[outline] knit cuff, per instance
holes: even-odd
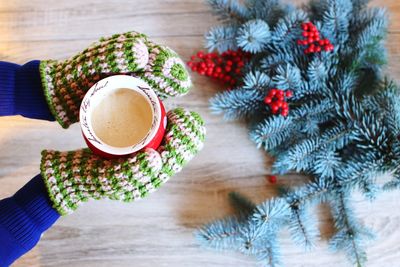
[[[9,230],[0,224],[0,266],[10,266],[13,262],[24,254],[29,250],[26,249],[21,247],[21,245],[16,242],[14,238],[9,231]],[[10,199],[2,200],[0,207],[4,202],[5,201],[9,201],[9,200]]]
[[[15,80],[15,113],[23,116],[29,118],[46,120],[53,121],[55,120],[53,115],[51,113],[46,101],[41,81],[40,73],[39,69],[40,61],[35,60],[27,63],[23,65],[16,71]]]
[[[43,232],[47,230],[59,217],[57,211],[53,209],[49,199],[41,176],[37,175],[14,195],[13,197],[0,201],[0,240],[3,241],[3,237],[9,240],[10,244],[6,244],[5,247],[14,247],[19,249],[10,250],[10,257],[15,254],[18,257],[24,254],[35,246],[39,240]],[[0,246],[2,250],[4,248]]]
[[[15,75],[16,71],[20,66],[16,64],[7,62],[0,62],[0,116],[4,116],[15,115]]]
[[[31,61],[21,66],[13,63],[5,62],[0,61],[0,116],[21,115],[28,118],[39,119],[54,121],[54,118],[51,113],[45,99],[42,87],[39,69],[40,61],[34,60],[36,61]]]
[[[15,194],[13,198],[18,205],[25,210],[26,213],[43,233],[45,231],[51,227],[54,223],[60,216],[56,210],[52,206],[53,204],[48,196],[48,192],[43,181],[42,175],[38,174]]]

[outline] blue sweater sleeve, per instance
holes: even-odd
[[[47,104],[42,87],[39,67],[40,61],[34,60],[36,61],[31,61],[21,66],[13,63],[5,62],[0,61],[0,116],[17,115],[21,115],[28,118],[47,120],[54,121],[54,117],[51,113]]]
[[[41,175],[37,175],[22,188],[13,196],[0,201],[0,267],[12,265],[11,264],[17,259],[32,249],[37,243],[44,232],[53,225],[60,216],[57,211],[53,209],[50,201]],[[31,61],[21,66],[13,63],[5,62],[0,62],[0,116],[15,115],[21,115],[28,118],[40,119],[54,121],[54,118],[49,109],[45,98],[41,83],[39,68],[40,61]]]
[[[52,205],[47,195],[47,191],[41,175],[37,175],[31,180],[13,196],[0,201],[0,267],[9,266],[17,259],[33,248],[39,240],[42,234],[55,223],[60,216],[56,210],[52,208]]]

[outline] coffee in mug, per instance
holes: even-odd
[[[151,148],[156,149],[162,141],[166,126],[166,116],[164,106],[156,94],[147,83],[140,79],[126,75],[115,75],[101,80],[91,87],[84,97],[80,109],[80,120],[82,133],[89,148],[95,153],[106,158],[111,158],[128,155],[138,151],[144,148]]]
[[[120,88],[114,91],[113,91],[94,108],[92,114],[91,121],[94,132],[104,143],[114,147],[127,147],[138,143],[144,138],[151,128],[153,116],[153,112],[150,104],[143,95],[127,88]]]

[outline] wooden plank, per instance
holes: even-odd
[[[192,234],[195,228],[215,218],[219,218],[232,212],[227,201],[227,194],[235,189],[260,202],[276,195],[276,187],[266,183],[265,176],[269,173],[272,159],[259,150],[249,141],[247,131],[241,122],[224,122],[221,117],[212,115],[208,109],[208,99],[221,90],[219,85],[193,74],[194,88],[187,96],[166,101],[168,108],[182,106],[199,112],[206,120],[208,133],[205,148],[186,168],[158,191],[144,200],[129,204],[107,201],[89,202],[72,215],[61,219],[45,235],[37,247],[18,261],[14,266],[44,267],[49,266],[87,267],[96,266],[203,266],[254,266],[253,260],[235,253],[217,253],[201,249],[195,241]],[[186,60],[203,45],[203,33],[216,22],[202,1],[194,0],[181,1],[131,0],[89,0],[85,1],[63,0],[52,3],[44,0],[14,0],[0,2],[0,59],[21,63],[34,59],[64,59],[81,50],[101,36],[134,29],[149,34],[155,41],[171,46]],[[54,123],[15,117],[0,118],[0,199],[11,195],[37,173],[41,150],[45,148],[68,150],[84,146],[77,123],[66,131]],[[356,194],[355,208],[361,220],[376,231],[379,237],[368,249],[369,259],[368,266],[397,266],[400,259],[399,229],[400,221],[400,212],[397,207],[397,192],[380,196],[376,202],[369,203]],[[323,208],[318,209],[322,239],[314,252],[304,253],[294,245],[286,231],[280,236],[285,266],[345,266],[347,262],[343,254],[332,254],[327,250],[326,239],[332,235],[329,212]],[[373,5],[387,6],[392,15],[388,46],[390,54],[388,72],[396,78],[400,76],[400,51],[398,44],[400,40],[400,8],[397,0],[374,0]],[[307,179],[294,175],[280,176],[277,184],[295,186],[304,183]],[[295,1],[298,5],[306,1]]]

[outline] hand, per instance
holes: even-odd
[[[63,128],[67,128],[79,120],[79,110],[82,99],[91,86],[104,77],[114,74],[131,74],[145,80],[156,92],[162,100],[170,96],[174,96],[186,94],[191,86],[190,78],[183,62],[175,52],[167,47],[155,44],[143,34],[132,32],[127,33],[114,35],[109,38],[103,38],[72,58],[62,61],[47,60],[40,63],[40,72],[43,86],[49,107],[53,115]]]
[[[167,113],[168,122],[165,136],[161,145],[158,150],[148,149],[140,152],[130,157],[106,160],[94,154],[87,148],[75,151],[62,152],[49,150],[42,151],[41,172],[55,209],[62,215],[71,213],[83,202],[93,199],[105,198],[129,202],[144,197],[150,192],[154,191],[176,173],[180,171],[187,162],[202,148],[205,135],[204,122],[197,113],[178,108]]]

